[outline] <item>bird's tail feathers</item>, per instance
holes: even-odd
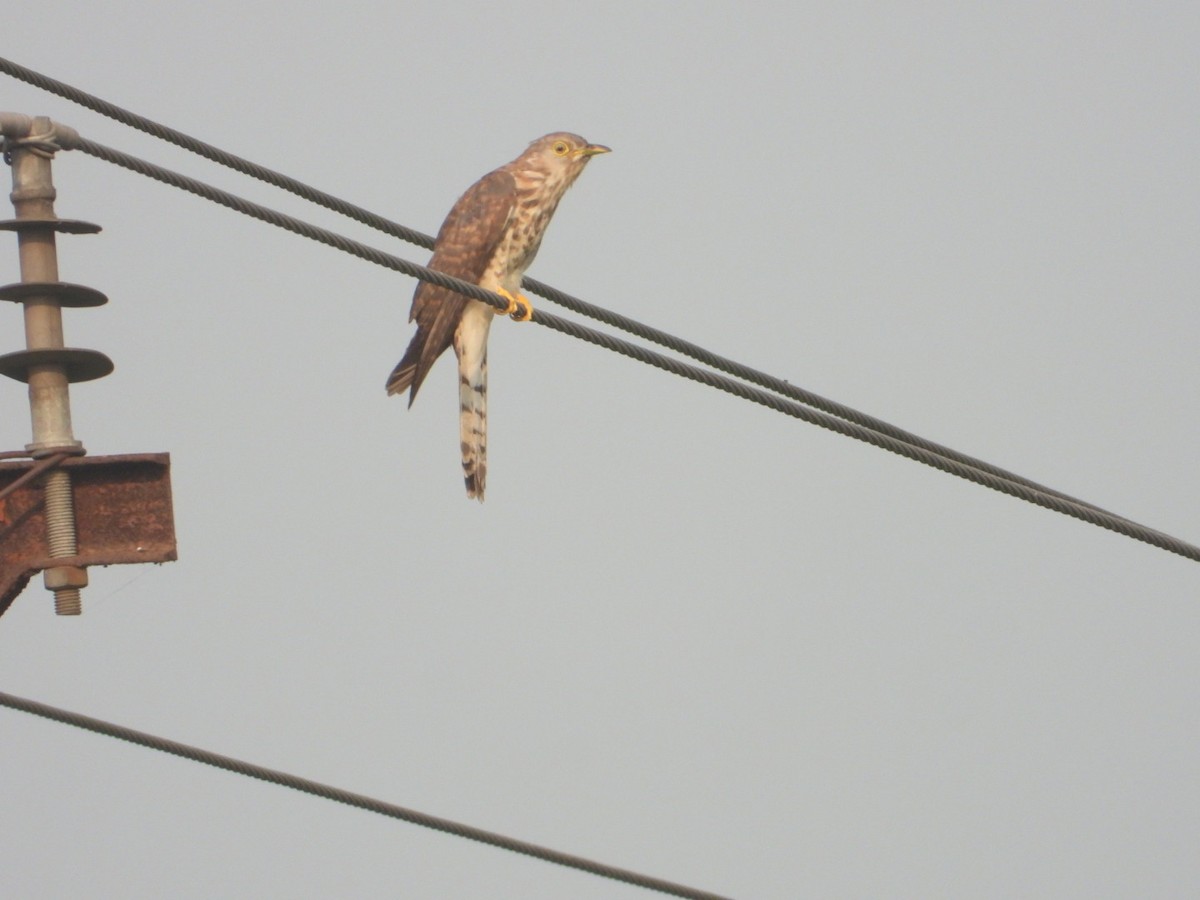
[[[409,400],[409,407],[411,407],[424,376],[418,377],[418,372],[423,354],[425,338],[422,332],[419,328],[417,333],[414,337],[401,360],[393,370],[386,381],[386,391],[389,396],[401,393],[405,390],[411,388]]]
[[[483,501],[486,482],[487,463],[486,459],[487,443],[486,431],[487,421],[487,364],[486,343],[477,348],[463,348],[459,355],[460,437],[462,460],[467,496]]]

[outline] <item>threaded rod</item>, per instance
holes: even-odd
[[[73,498],[70,474],[61,468],[57,468],[46,475],[44,482],[44,506],[49,554],[51,558],[75,556],[77,552],[77,545]],[[82,610],[80,589],[73,587],[54,589],[56,615],[80,615]]]

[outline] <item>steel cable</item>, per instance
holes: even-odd
[[[1172,536],[1056,492],[1050,493],[1000,477],[909,443],[804,406],[777,395],[671,358],[559,317],[538,313],[535,321],[551,329],[606,348],[671,373],[729,393],[779,412],[873,445],[980,485],[1031,503],[1150,544],[1196,561],[1200,561],[1200,548]]]
[[[650,349],[540,311],[534,311],[533,322],[759,404],[810,423],[848,436],[995,490],[1139,540],[1199,562],[1200,548],[1181,540],[1062,493],[965,462],[904,439],[840,418],[746,383],[666,357]],[[482,288],[245,199],[192,178],[78,136],[68,146],[130,170],[197,195],[241,213],[395,271],[448,288],[503,310],[508,301]]]
[[[277,172],[149,119],[72,86],[0,57],[0,71],[20,80],[229,168],[282,189],[376,229],[428,249],[433,247],[433,238],[418,231],[411,229]]]
[[[718,354],[669,333],[581,299],[526,276],[523,287],[567,309],[672,350],[718,370],[826,412],[1015,483],[1104,512],[1102,508],[1070,496],[982,460],[924,438],[875,417]],[[72,86],[0,57],[0,71],[224,166],[274,186],[389,235],[428,249],[433,247],[433,238],[323,191],[121,107]]]
[[[735,381],[539,310],[532,319],[539,324],[675,374],[881,448],[995,490],[1200,562],[1200,548],[905,430],[618,313],[598,307],[527,276],[525,288],[568,309],[667,348],[748,382]],[[718,895],[578,857],[211,752],[0,692],[1,705],[415,824],[579,870],[675,896],[720,899]],[[0,57],[0,71],[247,175],[270,184],[392,236],[431,249],[433,238],[331,195]],[[234,210],[404,274],[432,282],[503,309],[505,300],[483,289],[237,197],[83,138],[72,146],[94,156],[203,197]]]
[[[545,847],[415,810],[189,745],[27,699],[0,692],[0,705],[96,733],[351,806],[559,865],[666,894],[698,900],[728,900],[722,896]]]
[[[21,487],[57,466],[71,455],[67,453],[57,453],[38,460],[25,472],[7,485],[0,489],[0,501],[2,501]],[[17,458],[16,454],[11,455],[5,454],[0,454],[0,459],[7,458]],[[28,456],[25,452],[20,456]]]

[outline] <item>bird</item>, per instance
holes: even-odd
[[[521,322],[533,317],[532,303],[519,292],[523,274],[535,258],[548,225],[564,193],[574,183],[592,157],[611,151],[607,146],[590,143],[575,133],[555,132],[534,140],[520,156],[477,180],[453,205],[438,233],[428,267],[500,294],[509,304],[501,313]],[[417,321],[417,331],[402,358],[385,382],[388,396],[409,390],[409,408],[436,359],[452,345],[458,360],[461,454],[467,497],[483,502],[486,484],[487,339],[495,307],[423,280],[415,290],[408,322]]]

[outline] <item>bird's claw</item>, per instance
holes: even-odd
[[[509,316],[515,321],[528,321],[532,318],[533,308],[529,300],[521,294],[514,294],[502,289],[497,292],[507,300],[507,306],[500,314]]]

